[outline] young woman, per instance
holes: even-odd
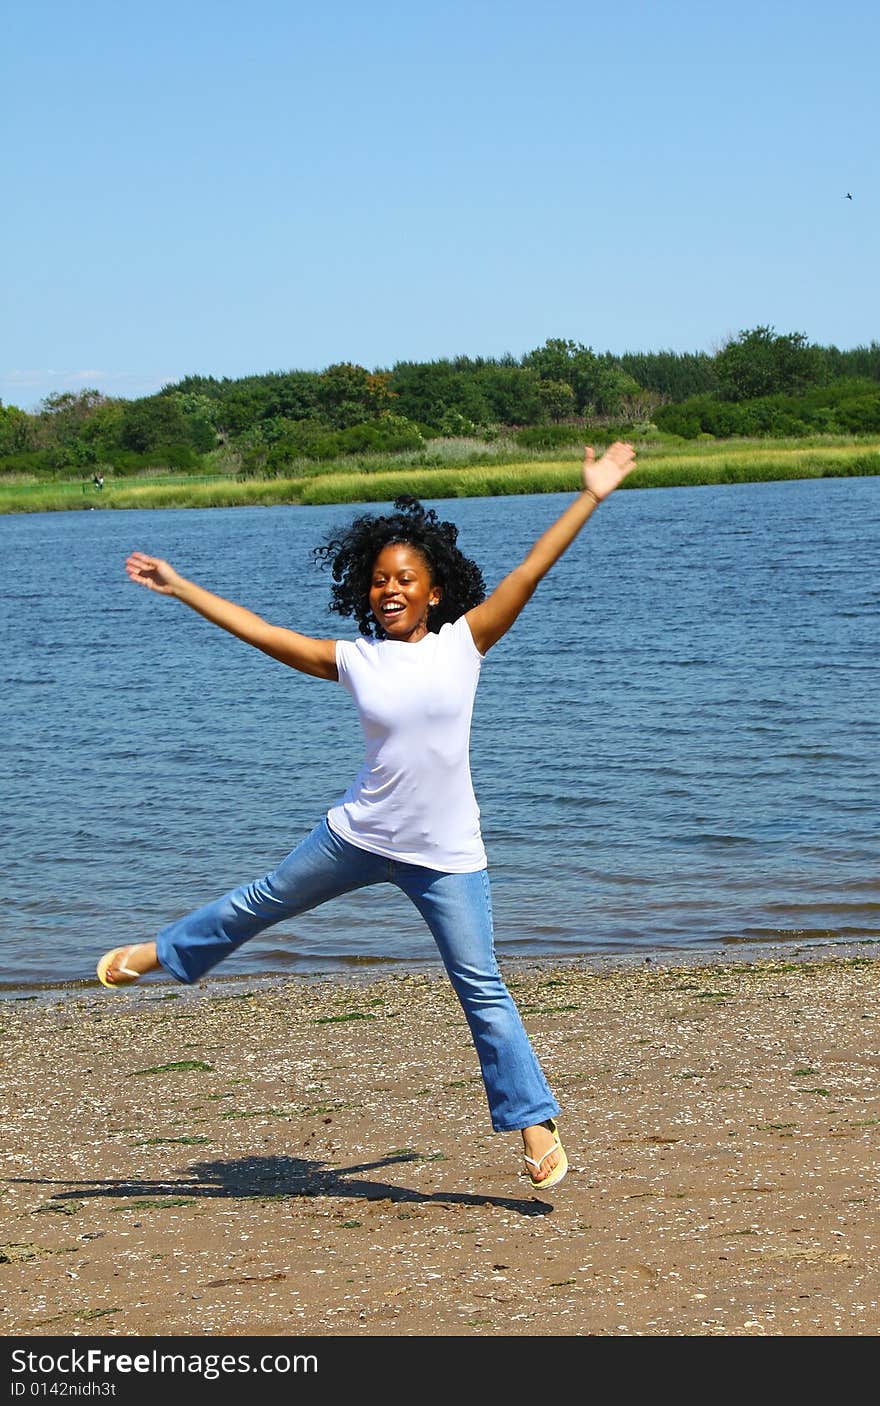
[[[332,569],[333,610],[356,620],[362,635],[355,641],[313,638],[279,627],[183,578],[165,561],[136,551],[127,559],[126,570],[135,583],[179,601],[248,644],[302,673],[341,683],[354,696],[366,742],[366,760],[351,786],[304,841],[273,872],[164,927],[155,940],[114,949],[101,958],[96,972],[104,986],[121,987],[160,967],[181,982],[193,983],[238,947],[270,925],[304,912],[342,893],[387,881],[399,887],[420,911],[433,935],[475,1042],[494,1131],[521,1131],[529,1182],[540,1191],[559,1183],[568,1165],[555,1120],[559,1109],[496,964],[489,882],[469,764],[470,723],[482,658],[513,624],[546,573],[567,549],[595,510],[635,466],[633,446],[618,441],[598,459],[588,447],[582,469],[582,490],[515,569],[486,597],[481,571],[457,547],[457,528],[411,498],[399,498],[387,516],[363,515],[316,552]]]

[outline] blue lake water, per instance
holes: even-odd
[[[621,490],[598,512],[484,665],[473,725],[472,768],[491,865],[499,958],[644,957],[874,942],[880,939],[880,879],[878,671],[880,477],[687,489]],[[135,547],[168,558],[185,574],[282,624],[317,635],[354,637],[353,623],[329,615],[327,579],[310,554],[329,528],[363,509],[339,507],[57,513],[0,517],[4,836],[0,853],[0,995],[93,981],[96,958],[110,945],[150,938],[165,921],[274,866],[344,791],[361,760],[360,734],[351,698],[342,688],[286,670],[183,608],[130,584],[122,562]],[[365,963],[436,966],[432,939],[398,891],[384,887],[344,898],[262,935],[223,965],[225,975],[325,974]],[[493,586],[570,500],[556,494],[437,502]]]

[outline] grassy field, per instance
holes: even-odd
[[[251,505],[387,502],[403,491],[428,499],[574,491],[578,485],[580,452],[571,451],[511,462],[489,461],[425,466],[415,458],[390,468],[388,458],[371,460],[366,455],[353,465],[298,464],[295,478],[242,479],[230,474],[176,475],[168,473],[130,478],[107,476],[103,490],[95,490],[91,479],[53,482],[0,481],[0,513],[101,509],[229,507]],[[638,446],[638,465],[623,486],[629,488],[717,485],[791,479],[872,475],[880,473],[880,440],[830,439],[819,440],[704,441],[675,444],[649,442]]]

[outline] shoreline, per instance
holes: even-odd
[[[516,1135],[492,1134],[470,1036],[445,976],[425,972],[355,978],[210,978],[173,1000],[162,981],[109,993],[96,985],[49,1000],[0,1004],[4,1041],[0,1096],[9,1111],[3,1152],[0,1332],[21,1337],[134,1336],[875,1336],[880,1329],[880,1269],[875,1220],[879,964],[876,956],[804,949],[744,960],[730,954],[612,965],[500,962],[563,1111],[559,1121],[571,1168],[562,1184],[541,1197],[524,1178]]]
[[[518,956],[498,951],[498,961],[507,976],[518,971],[584,971],[597,975],[640,970],[646,966],[657,970],[723,967],[766,962],[819,962],[838,957],[880,956],[880,938],[829,938],[800,943],[735,943],[697,948],[665,948],[639,952],[604,952]],[[220,967],[191,988],[159,970],[127,990],[130,997],[162,991],[181,996],[214,988],[220,990],[267,988],[288,982],[310,985],[330,984],[359,986],[411,976],[444,977],[440,957],[385,959],[357,956],[309,969],[270,968],[224,972]],[[6,1003],[60,1001],[103,990],[96,978],[47,981],[4,979],[0,974],[0,1014]]]
[[[389,502],[403,491],[431,501],[576,492],[579,455],[541,457],[510,461],[484,459],[468,464],[426,465],[383,464],[367,468],[327,467],[289,477],[241,479],[234,475],[206,473],[180,476],[169,473],[112,476],[99,493],[81,479],[17,482],[0,480],[0,517],[47,512],[230,507],[311,507]],[[760,440],[717,440],[710,445],[689,441],[674,446],[638,445],[642,458],[620,490],[709,487],[877,476],[880,472],[880,447],[874,436],[863,440],[833,437],[830,443]]]

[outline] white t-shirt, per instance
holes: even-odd
[[[351,692],[357,707],[366,743],[366,760],[343,798],[327,812],[328,823],[338,835],[366,851],[445,872],[475,872],[487,866],[469,763],[470,726],[482,661],[465,616],[414,643],[363,638],[335,643],[339,682]]]

